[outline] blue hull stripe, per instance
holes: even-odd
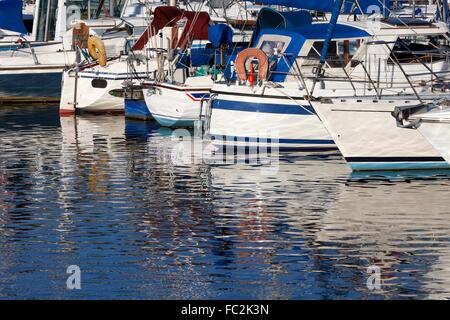
[[[282,114],[289,115],[315,115],[314,109],[310,106],[288,105],[279,104],[259,103],[250,102],[234,101],[215,99],[213,102],[213,109],[218,109],[236,111],[252,112],[267,113]]]
[[[319,145],[323,145],[334,146],[335,145],[333,140],[311,139],[289,139],[261,138],[243,137],[233,136],[211,135],[211,139],[215,141],[230,142],[246,142],[259,143],[257,142],[265,143],[269,143],[292,144],[302,144]]]
[[[123,76],[127,76],[131,74],[127,72],[125,73],[104,72],[103,71],[99,72],[100,71],[94,71],[84,70],[80,73],[83,74],[93,74],[96,76],[113,75],[118,76],[122,75]],[[138,73],[133,73],[133,75],[137,74],[138,75],[147,75],[147,72],[136,72]]]
[[[349,164],[353,170],[358,171],[369,171],[392,170],[420,170],[427,169],[425,170],[436,169],[450,169],[450,165],[446,162],[442,161],[443,162],[395,162],[397,163],[389,162],[373,162],[361,163],[349,162]]]
[[[162,126],[173,127],[193,127],[195,124],[196,119],[181,119],[173,117],[170,117],[153,113],[152,115],[157,122]]]
[[[182,119],[175,117],[153,113],[151,114],[155,117],[157,117],[170,120],[179,121],[195,121],[198,119]]]
[[[208,99],[210,98],[210,94],[208,93],[190,93],[190,94],[193,98],[201,100],[204,99]]]
[[[94,76],[87,76],[83,75],[79,77],[81,78],[88,79],[96,79],[113,80],[125,80],[130,79],[131,75],[127,77],[119,77],[113,78],[115,77],[106,77],[102,75]],[[134,79],[139,80],[143,79],[147,79],[148,78],[143,76],[141,77],[131,77]]]
[[[415,170],[387,170],[357,171],[353,171],[350,176],[350,180],[378,180],[391,179],[425,179],[442,177],[446,177],[450,176],[450,169],[439,169],[435,170],[431,169],[426,169],[422,170],[419,169]]]

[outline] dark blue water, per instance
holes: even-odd
[[[236,161],[228,164],[193,159],[191,163],[180,163],[172,152],[179,143],[170,130],[160,128],[154,123],[147,124],[125,120],[122,116],[102,116],[59,119],[57,108],[1,108],[0,113],[0,298],[77,299],[340,299],[360,298],[367,299],[450,298],[450,180],[448,176],[419,178],[363,179],[353,175],[337,153],[282,153],[276,173],[269,175],[261,170],[262,165]],[[68,290],[66,268],[77,264],[81,270],[81,290]],[[381,286],[371,290],[367,285],[369,266],[380,267]]]

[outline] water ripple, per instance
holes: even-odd
[[[230,163],[195,161],[191,164],[174,162],[173,149],[181,143],[171,135],[171,130],[159,128],[155,123],[143,123],[126,120],[121,116],[80,117],[59,119],[56,108],[1,108],[0,116],[0,298],[60,298],[236,299],[299,299],[312,298],[331,299],[368,298],[373,299],[450,298],[450,204],[448,175],[429,178],[396,176],[388,180],[377,177],[355,177],[337,153],[282,154],[276,174],[262,174],[261,165],[237,161]],[[82,269],[82,291],[66,290],[66,268],[74,263]],[[382,277],[382,288],[371,292],[366,286],[368,266],[379,266]]]

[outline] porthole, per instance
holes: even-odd
[[[93,79],[91,83],[92,87],[95,88],[102,88],[102,89],[107,87],[107,81],[103,79]]]

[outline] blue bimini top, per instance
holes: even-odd
[[[269,38],[266,36],[270,36],[270,41],[276,41],[277,37],[279,37],[280,41],[289,37],[290,41],[288,45],[284,50],[284,54],[287,60],[281,59],[279,60],[273,73],[271,80],[275,82],[283,82],[295,60],[298,56],[306,41],[310,40],[321,41],[326,40],[329,23],[315,23],[310,25],[296,28],[280,29],[265,29],[260,31],[258,38],[255,44],[259,43],[261,38]],[[370,34],[363,30],[353,26],[342,24],[337,24],[333,34],[332,40],[345,40],[360,39],[370,37]]]

